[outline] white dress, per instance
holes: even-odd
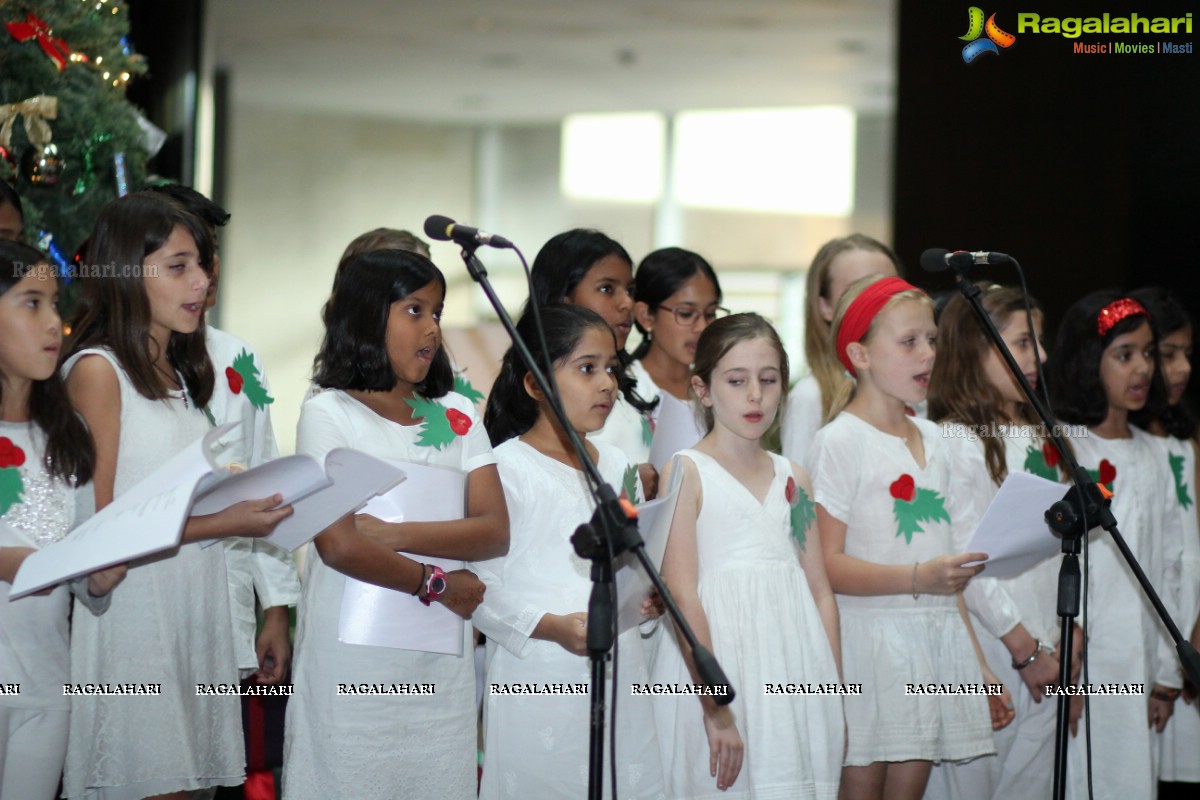
[[[1154,682],[1173,688],[1181,685],[1177,660],[1160,632],[1160,623],[1112,539],[1107,533],[1095,528],[1088,540],[1088,624],[1087,681],[1093,684],[1144,684],[1146,696],[1109,695],[1090,698],[1090,709],[1080,721],[1079,736],[1070,739],[1068,750],[1068,798],[1087,798],[1086,755],[1083,725],[1091,722],[1093,788],[1096,800],[1152,798],[1156,795],[1160,735],[1148,729],[1148,696]],[[1170,513],[1169,502],[1174,502],[1173,482],[1154,436],[1132,427],[1132,439],[1104,439],[1093,432],[1071,440],[1081,466],[1099,472],[1114,469],[1112,510],[1126,543],[1162,598],[1173,597],[1165,564],[1180,556],[1168,554],[1165,544],[1177,540],[1177,517]]]
[[[206,346],[215,371],[215,386],[208,407],[218,425],[238,421],[240,425],[218,439],[214,449],[218,463],[255,467],[279,457],[270,417],[270,389],[261,360],[244,340],[207,325]],[[297,605],[301,588],[291,552],[257,538],[232,537],[223,539],[229,580],[230,605],[238,666],[243,678],[258,668],[255,646],[257,625],[256,598],[263,608]],[[251,386],[240,372],[251,372],[262,392]]]
[[[822,422],[822,406],[820,388],[815,375],[810,372],[799,379],[789,391],[781,425],[781,442],[783,455],[806,468],[809,448]]]
[[[635,408],[620,394],[603,428],[586,436],[592,443],[603,442],[614,446],[635,464],[647,463],[653,434],[654,412],[642,413]],[[644,400],[651,402],[659,396],[660,391],[639,361],[634,361],[628,371],[637,381],[635,392]]]
[[[476,730],[475,675],[470,625],[464,626],[463,657],[390,648],[344,644],[338,641],[338,623],[346,576],[324,564],[314,547],[306,560],[294,656],[294,694],[289,700],[285,728],[283,793],[287,800],[346,798],[369,800],[402,797],[432,797],[468,800],[476,795]],[[435,401],[468,417],[471,427],[442,448],[418,445],[425,423],[405,427],[380,416],[342,390],[325,390],[303,403],[297,431],[297,451],[322,460],[331,448],[350,447],[378,458],[444,466],[470,472],[495,462],[487,435],[471,401],[453,392]],[[394,684],[432,683],[436,688],[435,695],[337,695],[338,683]]]
[[[484,762],[480,798],[586,797],[588,785],[590,694],[532,695],[492,694],[490,687],[514,684],[542,686],[563,684],[590,686],[590,658],[569,653],[556,643],[530,637],[543,615],[586,612],[591,591],[590,563],[576,555],[569,540],[576,527],[592,518],[593,507],[581,472],[544,455],[519,439],[511,439],[495,449],[510,516],[510,547],[507,555],[470,566],[488,586],[485,596],[472,621],[488,638],[484,714]],[[649,682],[638,630],[629,631],[617,638],[619,689],[613,692],[611,663],[608,671],[607,702],[618,707],[616,732],[618,795],[623,798],[666,798],[653,717],[654,696],[631,696],[631,685]],[[600,442],[598,466],[607,483],[618,486],[630,460],[613,447]],[[604,795],[611,796],[609,724],[606,720]]]
[[[55,797],[66,753],[70,698],[63,695],[62,684],[70,682],[69,635],[70,589],[97,614],[107,607],[109,597],[89,598],[85,580],[57,586],[46,596],[30,596],[9,602],[10,584],[0,581],[0,688],[0,706],[0,796],[50,800]],[[0,422],[0,443],[19,449],[25,458],[20,466],[0,467],[0,486],[15,491],[19,479],[21,501],[9,504],[15,497],[0,496],[0,547],[42,547],[57,541],[91,513],[93,501],[91,484],[75,489],[68,482],[51,477],[45,467],[46,434],[34,422]],[[9,691],[14,684],[19,687],[19,694]]]
[[[994,752],[986,697],[978,694],[927,695],[907,693],[909,684],[981,685],[983,675],[953,595],[908,594],[869,596],[837,595],[841,621],[844,678],[848,683],[863,684],[863,695],[845,697],[849,747],[845,763],[851,766],[911,760],[960,760]],[[976,522],[954,469],[957,462],[953,440],[942,439],[940,426],[920,418],[912,419],[923,439],[926,467],[918,467],[903,439],[889,435],[849,412],[844,412],[819,431],[810,451],[815,499],[831,516],[847,524],[844,553],[874,563],[911,565],[953,551],[957,526],[972,530]],[[901,496],[910,496],[905,487],[916,491],[911,504],[892,495],[895,484]]]
[[[1012,667],[1012,655],[999,639],[1020,624],[1046,647],[1056,647],[1061,627],[1057,615],[1057,585],[1061,556],[1056,554],[1015,578],[987,578],[987,571],[972,579],[963,593],[981,646],[989,666],[1011,692],[1016,716],[1011,724],[993,734],[997,754],[962,763],[942,763],[933,770],[925,794],[925,800],[995,798],[1050,798],[1052,791],[1057,699],[1049,696],[1036,703],[1019,672]],[[1029,472],[1052,480],[1058,474],[1047,465],[1042,441],[1020,427],[1012,427],[1003,439],[1008,473]],[[983,443],[976,440],[960,450],[962,475],[970,476],[967,486],[977,516],[982,516],[998,490],[987,469]],[[945,425],[949,438],[965,440],[963,425]],[[955,545],[959,551],[965,551],[971,531],[963,530]]]
[[[1184,637],[1189,637],[1200,609],[1200,530],[1198,530],[1195,451],[1191,442],[1171,437],[1155,438],[1164,451],[1161,456],[1167,460],[1176,501],[1170,505],[1180,519],[1182,557],[1179,562],[1179,595],[1176,605],[1177,612],[1176,623]],[[1175,703],[1173,714],[1162,734],[1162,754],[1159,779],[1165,781],[1200,782],[1200,701],[1187,704],[1180,700]]]
[[[695,798],[837,798],[843,747],[842,699],[837,694],[767,694],[766,684],[838,684],[838,674],[832,650],[795,547],[786,488],[792,473],[789,461],[772,453],[775,477],[762,504],[710,456],[686,449],[679,454],[695,463],[701,481],[702,503],[696,526],[699,598],[708,621],[714,654],[737,692],[731,707],[745,747],[744,764],[736,783],[721,793],[708,769],[709,751],[700,702],[696,697],[680,695],[656,697],[656,718],[671,797]],[[650,674],[655,683],[688,684],[692,681],[672,630],[668,630],[655,655]]]
[[[244,751],[239,698],[235,696],[196,696],[196,684],[237,683],[223,548],[193,543],[131,563],[126,579],[113,591],[108,612],[99,617],[75,610],[70,651],[72,684],[161,684],[161,696],[73,696],[64,786],[66,797],[135,798],[175,791],[241,783],[244,776]],[[121,423],[114,494],[117,498],[210,429],[206,416],[182,396],[160,401],[141,397],[109,350],[85,350],[69,358],[62,368],[65,376],[83,355],[101,355],[115,368],[120,387]]]

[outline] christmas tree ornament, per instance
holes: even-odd
[[[127,172],[126,157],[123,152],[119,152],[114,155],[114,171],[118,196],[123,197],[129,193],[129,188]]]
[[[54,264],[59,268],[59,275],[67,283],[71,283],[71,272],[69,262],[64,256],[58,246],[52,233],[42,229],[38,234],[37,245],[38,249],[49,255]]]
[[[23,119],[27,139],[32,146],[40,147],[51,143],[52,134],[47,120],[57,119],[58,101],[54,96],[39,95],[15,103],[0,105],[0,147],[8,151],[11,146],[11,138],[16,119],[19,115]]]
[[[25,42],[35,38],[45,53],[56,65],[60,71],[64,69],[70,60],[71,50],[65,41],[53,36],[53,31],[47,23],[32,13],[28,13],[25,22],[6,23],[6,27],[13,39],[19,42]]]
[[[33,145],[22,154],[21,174],[31,185],[39,187],[48,187],[57,185],[62,176],[65,165],[65,161],[61,158],[56,144],[51,143],[41,146]]]

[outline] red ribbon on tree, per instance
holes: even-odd
[[[32,13],[28,13],[25,22],[6,23],[6,27],[13,38],[20,43],[36,37],[43,50],[55,63],[59,70],[63,70],[67,64],[71,51],[66,42],[53,36],[53,31],[47,23]]]

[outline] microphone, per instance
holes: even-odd
[[[424,223],[424,233],[432,239],[440,241],[453,241],[465,247],[473,247],[481,245],[487,245],[498,248],[514,248],[513,243],[503,237],[485,232],[469,226],[457,224],[454,220],[442,215],[430,215]]]
[[[952,252],[941,248],[931,248],[923,252],[920,259],[920,264],[925,271],[936,272],[952,269],[962,272],[974,266],[1004,263],[1011,261],[1011,257],[1004,253],[983,251],[956,251]]]

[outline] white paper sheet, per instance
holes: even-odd
[[[648,458],[653,467],[660,472],[665,464],[678,452],[692,447],[702,439],[705,434],[691,404],[682,401],[664,391],[660,393],[655,428]]]
[[[339,615],[338,638],[342,643],[413,650],[463,656],[465,621],[437,601],[426,607],[412,595],[347,578]],[[393,462],[406,476],[404,482],[385,494],[371,500],[360,512],[388,522],[420,521],[434,522],[464,519],[466,506],[466,474],[458,470],[401,462]],[[441,567],[446,573],[463,568],[464,562],[411,555],[412,559]]]
[[[1049,557],[1061,551],[1061,540],[1053,534],[1044,519],[1045,512],[1065,495],[1069,487],[1028,473],[1010,472],[982,518],[965,552],[983,552],[989,555],[983,576],[995,578],[1009,578],[1017,576]]]
[[[60,540],[26,557],[13,582],[9,599],[14,600],[44,588],[100,569],[146,556],[178,545],[197,485],[213,479],[215,465],[211,458],[211,447],[217,439],[241,422],[234,422],[213,429]]]
[[[639,531],[645,543],[646,551],[656,570],[660,569],[678,498],[683,472],[676,467],[672,472],[671,486],[658,498],[638,506]],[[653,585],[633,553],[625,553],[618,558],[615,577],[618,602],[618,630],[622,633],[638,625],[645,619],[641,613],[641,608]]]
[[[390,489],[403,479],[403,473],[380,460],[348,448],[337,448],[327,453],[323,467],[307,454],[284,457],[232,475],[224,474],[220,481],[199,492],[191,513],[197,515],[216,513],[235,503],[283,494],[281,505],[293,505],[293,515],[280,523],[266,540],[294,551],[341,517],[358,509],[371,497]],[[220,540],[207,540],[202,546],[211,546]]]
[[[395,486],[404,476],[400,470],[380,460],[350,449],[337,449],[327,454],[324,471],[313,459],[305,456],[290,457],[233,476],[216,466],[210,454],[215,441],[241,423],[233,422],[213,429],[60,540],[27,557],[14,580],[10,596],[13,600],[41,589],[116,564],[124,563],[178,546],[188,516],[216,513],[241,500],[262,498],[277,493],[302,498],[294,504],[295,514],[279,524],[268,540],[292,550],[307,541],[337,519],[362,506],[371,496]]]

